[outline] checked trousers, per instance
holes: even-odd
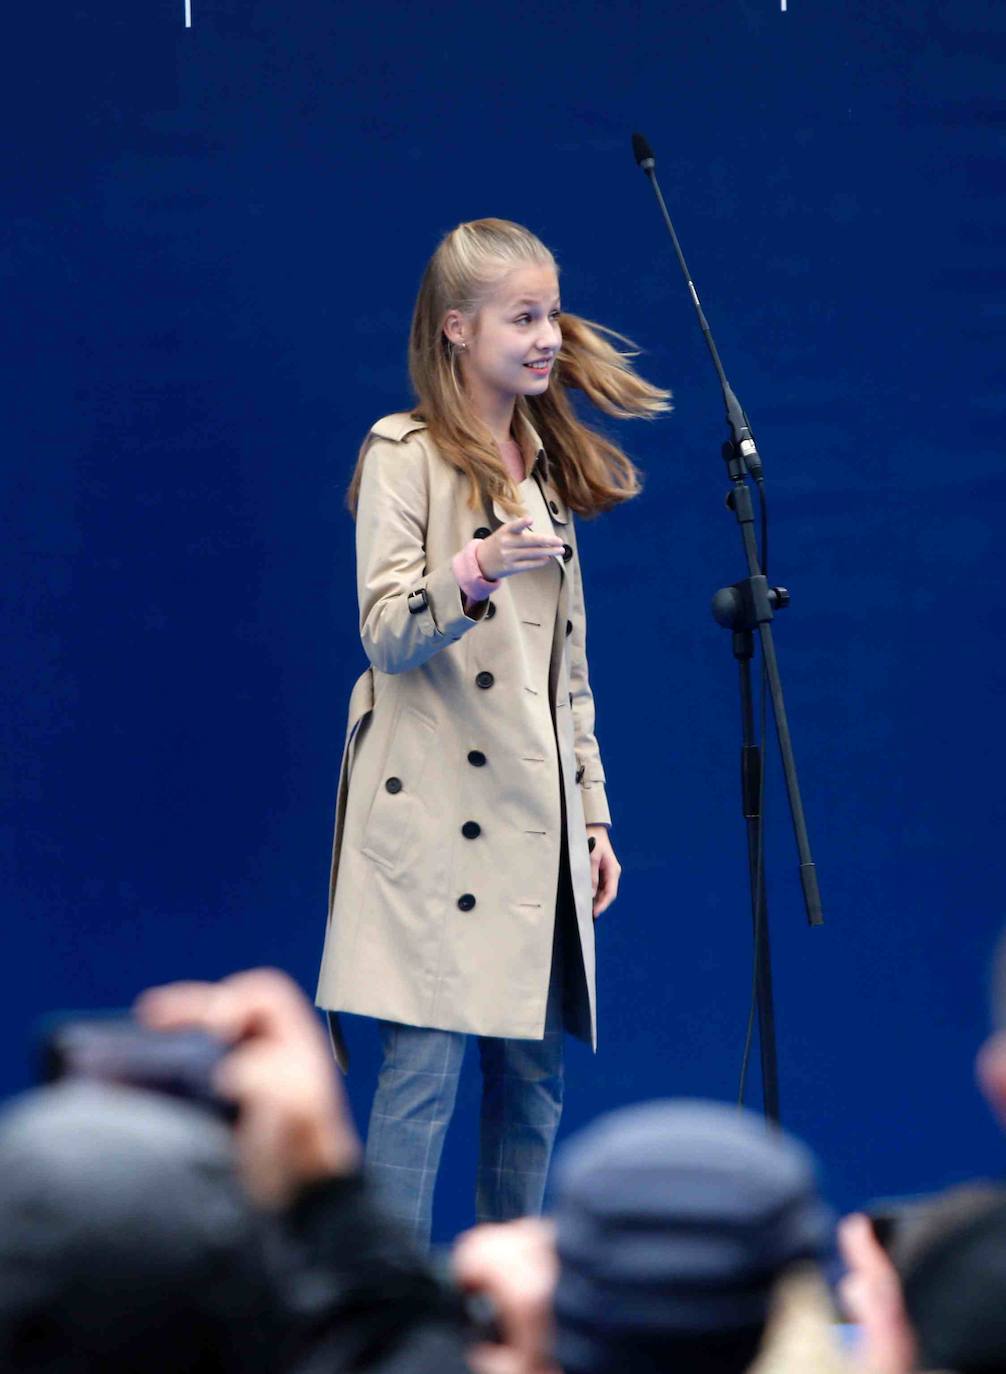
[[[559,900],[543,1040],[477,1037],[482,1081],[475,1217],[480,1221],[502,1221],[541,1212],[548,1169],[563,1102],[564,952],[569,940],[567,903]],[[434,1189],[447,1127],[452,1115],[468,1036],[460,1033],[379,1021],[384,1056],[370,1118],[366,1147],[366,1170],[381,1195],[383,1207],[407,1227],[423,1247],[430,1241]]]

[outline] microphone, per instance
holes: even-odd
[[[733,438],[724,447],[724,457],[733,476],[732,461],[739,459],[741,473],[746,468],[759,483],[763,477],[763,465],[745,414],[725,375],[714,341],[655,174],[655,159],[652,148],[644,135],[635,131],[631,141],[636,162],[650,179],[675,250],[705,340],[721,385],[728,422]]]
[[[636,162],[644,171],[649,172],[655,167],[655,158],[651,148],[645,136],[637,132],[632,134],[632,144]]]

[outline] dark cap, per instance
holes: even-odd
[[[18,1098],[0,1114],[0,1366],[4,1369],[100,1370],[191,1371],[256,1368],[245,1356],[257,1346],[271,1317],[264,1263],[264,1230],[234,1177],[229,1132],[203,1110],[146,1092],[68,1081]]]
[[[819,1260],[831,1240],[833,1218],[818,1196],[813,1159],[801,1144],[753,1114],[719,1104],[694,1101],[659,1101],[613,1112],[583,1132],[566,1147],[557,1166],[556,1214],[560,1275],[556,1294],[557,1358],[565,1370],[584,1371],[619,1367],[611,1352],[720,1333],[760,1331],[767,1318],[771,1289],[783,1270],[801,1260]]]

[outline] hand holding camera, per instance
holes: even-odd
[[[141,1023],[161,1032],[195,1026],[231,1046],[212,1073],[215,1090],[236,1107],[235,1140],[238,1161],[248,1193],[261,1205],[272,1208],[284,1206],[304,1186],[320,1178],[353,1172],[360,1166],[360,1146],[323,1031],[299,989],[289,978],[275,970],[261,969],[232,975],[219,983],[181,982],[152,989],[139,996],[134,1012]]]

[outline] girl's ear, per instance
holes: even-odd
[[[452,310],[447,313],[443,325],[443,333],[451,343],[459,345],[467,342],[466,336],[467,328],[466,322],[460,311]]]

